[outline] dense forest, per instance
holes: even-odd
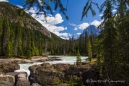
[[[77,53],[77,51],[79,51],[81,55],[88,55],[88,41],[92,42],[91,43],[91,46],[93,46],[93,42],[95,41],[95,36],[91,31],[91,35],[88,36],[87,32],[83,35],[80,36],[79,39],[75,39],[75,37],[73,36],[68,39],[70,40],[65,40],[60,38],[54,34],[49,32],[46,31],[48,30],[44,30],[44,27],[39,24],[41,23],[39,23],[35,20],[28,14],[26,14],[23,10],[8,3],[0,3],[1,10],[0,21],[0,56],[4,56],[4,58],[13,57],[17,57],[30,58],[33,56],[45,55],[49,54],[56,55],[76,55]]]
[[[42,33],[39,31],[32,28],[33,29],[29,29],[20,25],[20,22],[15,23],[11,23],[11,21],[5,17],[1,17],[3,18],[0,18],[0,46],[0,56],[13,57],[17,57],[26,56],[28,58],[32,57],[30,56],[40,55],[44,55],[48,53],[50,54],[61,55],[76,55],[78,49],[80,51],[81,55],[87,55],[88,41],[91,41],[91,45],[93,45],[93,42],[95,41],[95,37],[92,33],[89,37],[86,32],[85,36],[80,36],[80,38],[76,40],[74,37],[74,36],[68,40],[64,40],[59,38],[55,35],[52,34],[52,38],[50,38],[46,36]]]

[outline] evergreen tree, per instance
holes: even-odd
[[[7,44],[6,56],[11,57],[12,56],[13,46],[12,48],[12,44],[9,40]]]
[[[22,56],[23,54],[22,43],[21,39],[19,39],[18,44],[18,56]]]
[[[84,48],[85,54],[88,54],[88,49],[87,51],[88,47],[88,34],[89,33],[85,32],[85,47]]]
[[[28,38],[26,50],[26,56],[29,60],[30,59],[32,55],[32,51],[31,40],[31,32],[28,28]]]
[[[79,50],[77,52],[77,62],[81,62],[81,56]]]
[[[91,44],[89,39],[88,44],[88,57],[90,62],[91,62],[92,56],[92,52],[91,48],[92,50]]]
[[[4,56],[8,56],[6,50],[8,46],[7,47],[10,36],[10,28],[9,21],[5,16],[3,23],[3,30],[2,34],[3,32],[2,37],[2,55]],[[8,53],[9,53],[9,52],[8,51]]]

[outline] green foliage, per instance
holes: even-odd
[[[77,52],[77,62],[81,62],[81,56],[79,50]]]
[[[7,54],[5,54],[9,57],[13,56],[12,55],[13,50],[13,46],[11,42],[9,40],[7,46],[7,52],[6,50]]]
[[[88,11],[90,10],[92,14],[92,16],[95,16],[96,14],[93,8],[93,4],[94,5],[98,7],[98,4],[94,2],[92,1],[94,0],[88,0],[86,3],[86,4],[83,9],[82,15],[82,19],[83,19],[85,15],[87,18]]]
[[[52,15],[53,13],[53,9],[52,9],[50,4],[54,4],[55,6],[54,10],[58,10],[56,9],[59,8],[61,13],[64,15],[67,20],[69,19],[67,15],[66,16],[67,7],[65,8],[62,3],[61,0],[41,0],[41,4],[42,2],[43,4],[42,6],[39,1],[31,0],[26,0],[23,2],[23,6],[28,8],[29,9],[35,5],[35,4],[38,5],[40,11],[45,12],[43,13],[45,17],[46,15],[45,9],[46,9],[51,12]],[[48,2],[49,2],[49,3],[48,4]]]
[[[21,9],[19,10],[18,11],[19,15],[22,16],[26,13],[23,11],[25,10]]]
[[[59,81],[51,83],[51,85],[57,85],[61,83],[61,81]]]
[[[71,75],[69,80],[68,83],[70,86],[74,86],[75,83],[74,83],[72,75]]]
[[[89,40],[88,43],[88,57],[90,62],[91,62],[92,56],[91,44]]]
[[[23,55],[22,43],[21,38],[18,42],[18,55],[21,56]]]
[[[65,46],[69,43],[69,41],[63,40],[57,36],[55,34],[51,33],[51,38],[50,38],[46,35],[47,33],[39,28],[43,26],[41,24],[35,21],[34,20],[34,19],[24,12],[23,11],[23,10],[9,4],[10,3],[5,3],[1,2],[0,5],[0,56],[5,56],[18,57],[22,57],[31,58],[31,56],[36,55],[41,55],[46,52],[47,53],[53,52],[51,53],[54,54],[63,54],[64,52],[68,53],[68,51],[69,47]],[[28,28],[29,25],[33,25],[34,27],[35,28],[31,27]],[[73,53],[73,49],[75,48],[72,48],[72,55]],[[76,54],[75,51],[74,54]],[[24,19],[23,17],[24,14]],[[63,49],[62,47],[63,45]],[[11,51],[10,49],[11,47]],[[65,48],[65,52],[64,50]],[[24,22],[25,21],[27,22]]]
[[[122,79],[126,81],[127,83],[124,84],[129,85],[129,78],[127,77],[129,72],[125,72],[125,71],[129,71],[128,68],[126,69],[124,68],[128,67],[129,67],[129,65],[127,66],[128,62],[129,64],[129,58],[128,60],[129,55],[128,48],[129,48],[129,44],[127,41],[129,33],[128,27],[129,21],[129,10],[128,5],[129,7],[128,1],[120,0],[104,0],[104,3],[100,6],[100,10],[102,13],[102,11],[104,12],[102,18],[103,20],[103,21],[99,27],[104,28],[101,32],[99,36],[97,37],[94,45],[95,47],[95,53],[97,53],[97,58],[99,73],[104,78],[108,79],[117,80]],[[115,13],[112,13],[112,11],[114,8],[117,9],[117,17]],[[109,86],[114,86],[117,84],[111,83],[110,83],[106,85]],[[91,0],[87,0],[89,1]],[[122,85],[124,85],[123,83]],[[103,10],[104,8],[104,11]],[[115,71],[116,70],[118,71]]]
[[[40,56],[39,51],[37,47],[34,47],[34,50],[35,54],[33,55],[39,56],[39,54]]]
[[[37,38],[43,38],[42,40],[44,39],[44,35],[41,32],[29,29],[21,27],[19,23],[11,23],[6,17],[4,18],[3,19],[2,25],[1,23],[0,23],[2,26],[1,25],[2,29],[1,27],[0,43],[0,55],[9,57],[16,56],[20,57],[22,56],[26,56],[27,58],[31,58],[31,55],[32,57],[35,53],[35,55],[39,55],[39,49],[42,54],[43,48],[42,50],[43,44],[42,46],[43,41],[41,41]],[[40,44],[42,45],[39,45]]]

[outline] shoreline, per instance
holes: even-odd
[[[3,63],[17,62],[18,63],[31,63],[39,61],[39,62],[43,62],[51,59],[48,58],[50,57],[38,56],[34,56],[30,59],[26,59],[20,58],[4,58],[6,59],[0,58],[0,64]]]
[[[7,58],[3,59],[5,58],[0,58],[0,64],[9,63],[13,62],[16,63],[20,64],[29,63],[40,62],[51,61],[58,60],[56,61],[62,60],[60,58],[56,57],[51,58],[44,56],[34,56],[30,59],[18,58]]]

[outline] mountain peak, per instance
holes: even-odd
[[[84,30],[82,34],[84,36],[87,31],[88,35],[92,34],[91,33],[91,31],[94,35],[98,35],[100,31],[96,26],[92,25],[89,26],[85,29]]]

